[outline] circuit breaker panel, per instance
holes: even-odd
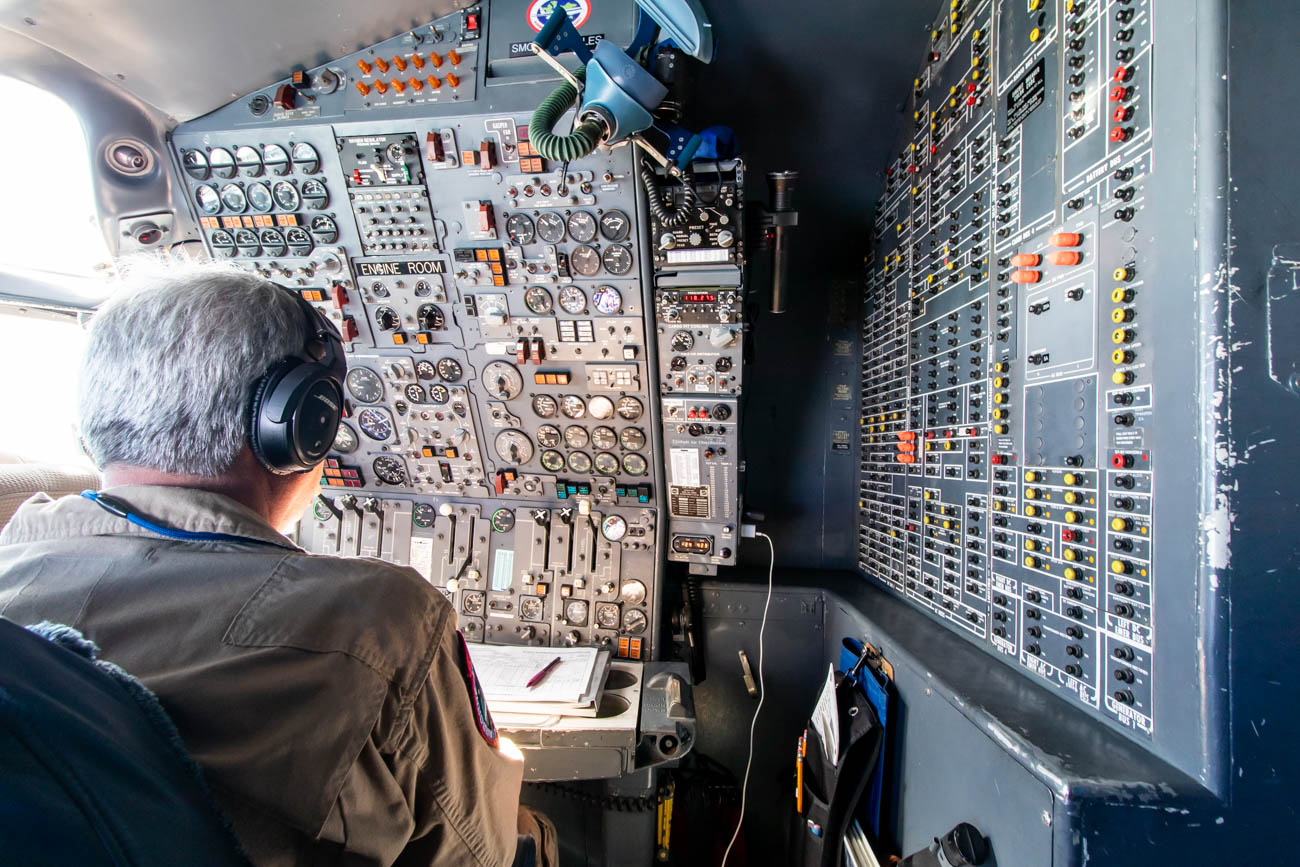
[[[944,3],[906,106],[903,131],[875,216],[875,242],[865,289],[859,554],[862,570],[996,656],[1185,770],[1203,776],[1220,700],[1207,694],[1200,654],[1219,655],[1198,614],[1214,559],[1195,543],[1202,522],[1221,519],[1201,509],[1219,424],[1202,380],[1215,363],[1213,326],[1200,310],[1207,289],[1195,255],[1199,217],[1215,206],[1197,198],[1193,99],[1183,91],[1199,72],[1183,46],[1194,41],[1194,25],[1167,3],[1142,0],[984,0]]]
[[[739,318],[742,166],[738,159],[686,166],[688,192],[628,143],[567,162],[544,160],[528,140],[532,110],[560,79],[543,71],[512,80],[527,53],[512,41],[528,10],[507,3],[471,7],[296,76],[176,129],[172,138],[177,169],[209,254],[297,290],[337,324],[347,344],[346,416],[326,466],[321,495],[300,526],[300,542],[315,553],[377,557],[414,567],[449,598],[470,641],[600,646],[629,661],[655,658],[665,556],[718,563],[734,561],[738,480]],[[624,9],[595,14],[589,26],[630,42],[633,21]],[[679,331],[699,344],[686,352]],[[681,471],[664,470],[667,452]]]

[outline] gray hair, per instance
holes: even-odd
[[[85,448],[99,468],[118,463],[184,475],[217,476],[227,471],[247,441],[253,384],[277,362],[302,350],[306,331],[300,309],[286,292],[259,277],[231,269],[190,269],[139,280],[119,291],[94,318],[81,369],[78,394],[81,437]]]

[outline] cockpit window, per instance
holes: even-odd
[[[111,258],[96,218],[90,162],[83,128],[72,108],[51,93],[16,79],[0,77],[0,101],[10,118],[18,119],[22,134],[0,135],[0,165],[8,166],[0,206],[0,270],[25,269],[86,277],[105,272]]]
[[[28,461],[89,465],[90,461],[81,448],[77,428],[76,389],[78,370],[87,335],[85,328],[76,319],[17,312],[0,308],[0,368],[7,372],[0,380],[0,405],[5,407],[5,417],[0,423],[0,464],[18,457]]]

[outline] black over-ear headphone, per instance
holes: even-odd
[[[254,384],[251,399],[248,437],[251,450],[262,465],[272,472],[281,475],[310,470],[320,463],[332,447],[343,414],[343,383],[346,370],[343,342],[335,325],[294,291],[278,284],[271,284],[290,294],[303,314],[305,337],[303,349],[277,363]]]

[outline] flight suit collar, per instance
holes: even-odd
[[[159,486],[123,485],[105,489],[101,492],[131,513],[165,527],[191,532],[219,533],[292,550],[301,550],[289,539],[277,532],[252,510],[222,494],[190,488]],[[0,544],[13,544],[66,538],[70,536],[93,536],[110,535],[164,538],[112,514],[90,500],[76,495],[53,499],[42,493],[24,502],[0,534]]]

